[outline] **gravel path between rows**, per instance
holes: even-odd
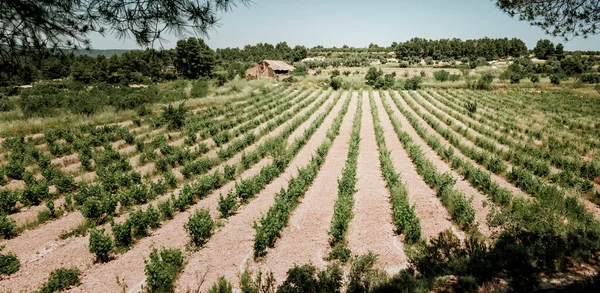
[[[407,188],[408,195],[408,199],[411,205],[415,205],[415,210],[420,221],[422,238],[429,239],[448,229],[457,231],[451,221],[451,217],[436,195],[436,191],[429,187],[418,173],[408,154],[404,149],[394,130],[390,119],[384,109],[380,99],[379,93],[374,93],[376,103],[385,137],[386,145],[390,153],[395,170],[400,173],[403,182]],[[404,123],[401,127],[405,128]]]
[[[403,244],[395,234],[392,219],[390,197],[385,181],[381,172],[378,149],[375,137],[372,115],[367,92],[363,92],[362,106],[363,112],[360,134],[361,140],[359,146],[359,153],[357,161],[357,171],[358,179],[356,185],[357,191],[354,196],[353,218],[348,228],[348,247],[354,255],[361,255],[371,251],[378,255],[378,265],[385,269],[388,273],[394,273],[407,266],[408,262],[403,248]]]
[[[216,281],[219,276],[224,276],[229,280],[235,280],[240,270],[253,255],[254,234],[253,223],[266,213],[274,202],[274,195],[282,189],[287,187],[289,179],[297,175],[299,167],[306,165],[310,160],[314,152],[325,139],[327,130],[332,124],[334,119],[343,106],[343,99],[340,99],[336,105],[325,119],[321,126],[297,155],[283,173],[269,184],[247,205],[239,210],[237,214],[230,217],[227,224],[219,231],[213,235],[204,247],[190,257],[176,284],[176,292],[185,292],[198,289],[202,292],[206,292],[209,287]],[[198,288],[199,276],[204,276],[204,283]]]
[[[328,232],[334,211],[334,205],[337,198],[337,181],[341,176],[349,148],[349,144],[353,118],[359,101],[355,92],[349,105],[348,111],[342,122],[339,135],[334,141],[322,167],[312,184],[291,216],[287,227],[283,230],[281,238],[277,241],[274,249],[269,249],[268,253],[264,260],[252,267],[260,267],[262,271],[273,271],[276,281],[281,282],[285,279],[286,272],[295,264],[311,263],[323,269],[327,264],[323,259],[329,248],[328,242],[329,238]]]

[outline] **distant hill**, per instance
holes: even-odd
[[[76,55],[87,55],[93,57],[103,55],[107,57],[109,57],[113,55],[120,55],[128,51],[132,51],[137,49],[108,49],[104,50],[96,49],[91,49],[89,50],[77,50],[73,53]]]

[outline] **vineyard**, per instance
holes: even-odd
[[[222,96],[204,104],[166,107],[115,123],[91,123],[2,138],[0,160],[0,292],[56,292],[72,285],[70,292],[171,292],[226,292],[231,288],[243,292],[336,292],[388,292],[392,290],[426,291],[440,284],[440,279],[459,292],[485,285],[529,291],[563,279],[572,271],[592,275],[584,265],[597,256],[600,246],[600,106],[596,100],[555,92],[443,90],[336,90],[300,83],[293,85],[268,85]]]

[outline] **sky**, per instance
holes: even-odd
[[[365,0],[361,1],[349,0],[254,0],[248,7],[243,5],[236,7],[232,11],[221,14],[218,27],[210,31],[206,41],[211,48],[242,47],[248,44],[265,43],[275,44],[285,40],[290,46],[301,45],[309,47],[320,45],[327,47],[348,45],[354,47],[365,47],[372,43],[387,47],[393,42],[405,41],[415,37],[430,39],[452,38],[473,39],[486,37],[495,38],[521,38],[531,50],[538,40],[546,38],[556,43],[563,43],[566,50],[600,50],[600,34],[585,39],[581,37],[566,41],[548,36],[539,27],[531,26],[526,22],[511,17],[496,7],[494,0]],[[92,49],[136,49],[140,48],[132,39],[122,40],[110,35],[91,35]],[[162,44],[163,48],[174,48],[180,36],[170,35],[167,42]]]

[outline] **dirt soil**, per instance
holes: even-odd
[[[378,265],[385,269],[388,273],[394,273],[407,266],[408,262],[403,248],[403,244],[395,234],[392,219],[390,197],[381,171],[377,144],[375,138],[374,128],[368,94],[363,92],[362,108],[363,112],[360,134],[361,138],[359,146],[360,150],[357,161],[357,168],[358,180],[356,185],[357,191],[354,196],[353,219],[350,223],[347,236],[349,248],[353,255],[361,255],[370,251],[378,255]]]

